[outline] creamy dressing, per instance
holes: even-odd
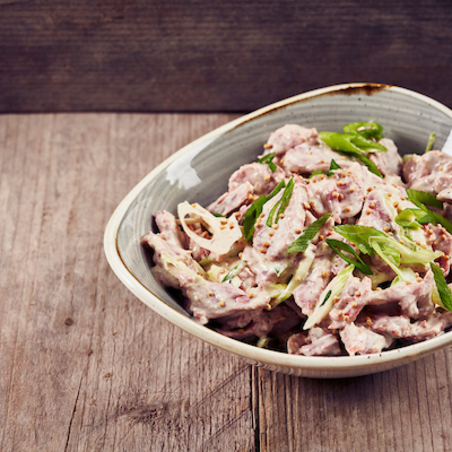
[[[205,209],[198,204],[180,203],[177,210],[178,218],[166,211],[155,212],[159,233],[147,233],[141,240],[154,250],[154,273],[161,283],[180,290],[186,307],[197,320],[228,336],[274,347],[307,356],[378,353],[388,348],[432,338],[452,326],[452,312],[446,311],[430,266],[431,261],[441,268],[449,282],[452,235],[442,224],[423,223],[408,227],[399,221],[399,214],[407,209],[422,210],[410,200],[407,188],[435,194],[443,203],[443,209],[432,208],[436,214],[452,220],[452,161],[452,157],[440,151],[431,151],[421,156],[414,155],[403,164],[395,143],[388,138],[378,139],[388,152],[370,152],[367,157],[378,169],[383,177],[371,173],[368,166],[355,156],[333,150],[320,140],[316,130],[290,124],[272,133],[264,147],[265,163],[254,162],[243,166],[231,175],[227,191]],[[365,247],[332,229],[339,225],[365,227],[364,231],[379,231],[381,236],[367,241]],[[359,268],[350,252],[340,255],[327,244],[333,238],[352,248],[366,267]],[[330,219],[307,239],[309,228],[324,214],[331,214]],[[301,238],[307,241],[303,251],[292,252],[290,246]],[[271,193],[283,180],[285,186],[272,198]],[[245,239],[251,226],[250,241]]]

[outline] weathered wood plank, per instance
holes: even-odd
[[[0,451],[44,450],[93,451],[113,450],[280,451],[447,451],[452,443],[452,352],[447,349],[411,365],[373,376],[337,381],[312,380],[290,377],[252,368],[236,358],[207,345],[165,322],[130,295],[109,269],[102,252],[102,237],[105,224],[118,202],[152,167],[189,141],[235,117],[232,115],[87,115],[0,115],[0,204],[3,208],[0,235]]]
[[[5,451],[40,450],[165,450],[249,451],[254,449],[251,401],[250,367],[240,360],[207,345],[165,322],[127,292],[111,272],[103,255],[102,243],[103,229],[114,208],[135,183],[158,163],[188,141],[229,120],[231,116],[147,115],[74,115],[12,116],[0,117],[1,199],[3,210],[1,233],[0,340],[0,450]]]
[[[171,0],[94,2],[89,0],[68,3],[56,0],[32,1],[6,1],[0,1],[0,112],[81,111],[246,111],[307,90],[344,82],[363,81],[387,83],[414,89],[452,106],[452,71],[450,47],[452,36],[452,3],[439,0],[424,0],[420,2],[383,0],[376,3],[349,1],[298,2],[286,0],[276,2],[246,1],[193,1]]]
[[[447,349],[408,366],[371,376],[342,380],[310,380],[276,374],[260,369],[254,381],[255,386],[254,393],[259,405],[260,443],[263,451],[283,450],[292,451],[376,451],[449,451],[452,443],[451,386],[451,350]]]

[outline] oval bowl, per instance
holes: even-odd
[[[402,153],[423,153],[430,132],[436,132],[435,148],[442,148],[452,127],[452,111],[435,100],[406,89],[381,84],[354,83],[325,88],[309,92],[278,102],[235,120],[205,135],[181,149],[154,169],[127,195],[114,212],[106,228],[104,239],[105,254],[110,265],[123,284],[137,297],[161,316],[184,330],[216,347],[238,355],[250,363],[275,371],[312,378],[340,378],[364,375],[383,371],[409,363],[437,350],[452,344],[452,331],[432,339],[402,348],[366,356],[316,357],[297,356],[261,348],[226,337],[202,325],[181,308],[177,302],[159,283],[152,274],[150,256],[140,244],[140,237],[149,231],[153,212],[164,209],[175,213],[177,204],[185,200],[207,205],[226,190],[229,176],[241,165],[255,161],[270,133],[284,124],[295,123],[320,130],[341,131],[344,124],[356,121],[375,121],[383,124],[385,136],[393,139]]]

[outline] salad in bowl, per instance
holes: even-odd
[[[367,355],[402,347],[439,336],[452,326],[451,258],[452,246],[452,157],[432,148],[434,140],[432,133],[424,155],[407,155],[402,158],[394,141],[384,136],[383,126],[375,122],[355,122],[344,125],[343,132],[323,131],[297,124],[286,124],[270,133],[261,153],[255,161],[240,166],[229,178],[227,191],[205,207],[193,201],[179,202],[175,214],[163,209],[154,212],[156,228],[142,236],[141,244],[153,251],[152,272],[161,285],[176,290],[180,304],[198,321],[225,336],[293,355],[316,356],[344,356]]]

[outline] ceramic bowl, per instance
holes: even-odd
[[[185,200],[207,205],[226,190],[228,178],[240,165],[255,161],[270,133],[284,124],[295,123],[321,130],[341,131],[344,124],[356,121],[375,121],[384,125],[384,134],[395,141],[402,153],[423,153],[430,132],[436,132],[435,148],[442,148],[452,128],[452,111],[443,105],[427,97],[406,89],[386,85],[355,83],[311,91],[268,106],[231,122],[213,131],[184,147],[150,172],[125,198],[116,209],[106,228],[104,242],[106,257],[114,272],[131,292],[162,317],[202,340],[245,359],[250,363],[272,370],[300,376],[320,378],[343,378],[379,372],[409,363],[437,350],[452,344],[452,331],[432,339],[402,348],[371,355],[348,357],[314,357],[296,356],[260,348],[224,336],[200,324],[181,308],[176,301],[157,281],[150,270],[151,264],[149,255],[140,244],[140,238],[149,230],[153,213],[163,208],[175,213],[177,204]]]

